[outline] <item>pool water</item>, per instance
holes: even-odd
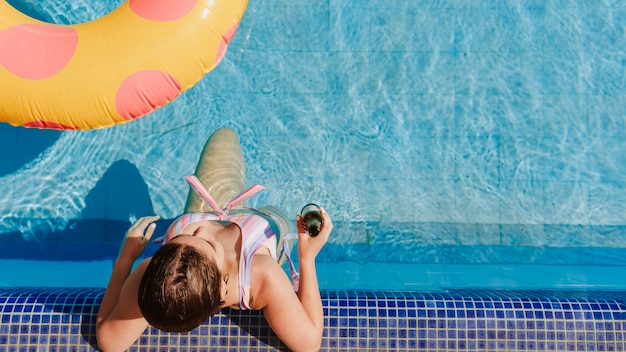
[[[205,140],[217,128],[228,125],[240,133],[247,165],[248,182],[264,184],[268,191],[251,204],[274,204],[295,215],[308,201],[323,204],[337,225],[331,240],[319,257],[321,287],[428,290],[450,287],[553,288],[625,288],[616,278],[626,264],[626,164],[621,153],[626,147],[626,81],[623,77],[626,9],[620,2],[532,0],[466,1],[278,1],[252,2],[222,64],[172,103],[137,121],[101,130],[74,132],[27,130],[0,123],[0,255],[0,286],[103,286],[130,218],[154,213],[170,220],[181,212],[188,191],[182,177],[192,173]],[[31,2],[12,0],[13,5],[36,18],[55,23],[79,23],[103,16],[122,2],[116,0]]]
[[[459,288],[504,290],[595,290],[624,291],[626,287],[623,278],[623,266],[542,265],[504,264],[423,264],[401,263],[365,263],[345,262],[333,263],[317,261],[319,286],[326,290],[348,290],[357,289],[391,291],[417,291],[421,292],[438,291]],[[112,260],[76,261],[5,260],[0,260],[0,265],[3,269],[0,281],[0,287],[90,287],[99,288],[106,287],[112,267]]]

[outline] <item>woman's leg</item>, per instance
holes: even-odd
[[[211,135],[202,152],[195,174],[200,180],[220,207],[225,207],[226,203],[243,190],[246,176],[245,163],[241,149],[239,138],[236,132],[228,128],[220,128]],[[185,213],[192,212],[209,212],[214,210],[192,189],[190,189],[185,209]]]

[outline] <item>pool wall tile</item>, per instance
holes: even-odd
[[[626,292],[618,291],[493,290],[480,289],[449,289],[444,291],[420,292],[354,290],[323,290],[321,294],[326,322],[321,351],[357,351],[361,350],[394,351],[500,351],[504,350],[549,351],[571,350],[624,351],[626,331]],[[29,350],[70,351],[96,351],[95,324],[98,307],[105,290],[101,288],[0,288],[0,352]],[[186,334],[169,334],[149,326],[128,351],[160,350],[195,351],[249,350],[254,351],[281,351],[287,349],[271,330],[259,311],[240,311],[227,309],[217,314],[198,328]]]

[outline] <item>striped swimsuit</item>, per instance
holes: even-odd
[[[280,253],[277,253],[279,231],[273,227],[267,219],[272,219],[271,214],[263,213],[255,209],[241,206],[233,207],[264,188],[256,184],[242,192],[230,201],[224,209],[219,208],[206,189],[194,175],[185,178],[191,185],[213,209],[219,209],[216,213],[189,213],[181,215],[169,227],[162,241],[167,242],[181,233],[186,226],[197,221],[223,221],[237,224],[241,231],[242,239],[239,267],[239,279],[240,305],[241,309],[249,309],[250,293],[250,264],[253,257],[259,250],[268,249],[271,256],[280,263],[284,258],[289,262],[294,289],[298,289],[299,276],[290,257],[290,249],[287,241],[282,241],[283,246],[279,249]],[[229,215],[231,208],[235,214]]]

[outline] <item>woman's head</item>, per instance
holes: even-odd
[[[142,313],[149,324],[164,331],[173,332],[186,332],[194,329],[211,316],[219,307],[222,303],[220,299],[221,274],[216,262],[200,249],[191,244],[172,241],[164,245],[155,253],[147,267],[139,287],[138,298],[138,304]]]

